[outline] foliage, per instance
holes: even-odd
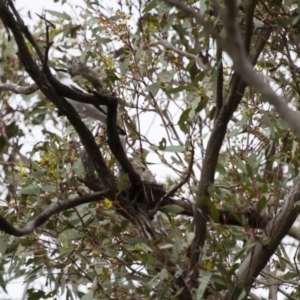
[[[162,1],[115,1],[112,9],[98,1],[85,1],[84,6],[76,8],[73,2],[67,0],[62,2],[63,11],[47,11],[30,30],[41,48],[47,47],[45,18],[56,26],[49,28],[49,38],[53,41],[49,53],[49,65],[68,68],[71,59],[76,57],[95,71],[111,94],[119,97],[119,113],[127,132],[126,151],[132,160],[146,166],[155,176],[159,186],[168,192],[184,179],[189,179],[171,196],[174,201],[165,204],[151,221],[153,229],[157,234],[151,239],[131,220],[120,213],[125,209],[115,198],[107,197],[54,214],[31,234],[18,237],[10,236],[6,233],[0,234],[1,270],[0,284],[4,292],[11,279],[26,276],[26,299],[198,299],[212,296],[216,299],[254,299],[255,294],[261,295],[260,287],[274,299],[274,294],[281,293],[286,296],[285,287],[289,286],[288,293],[295,300],[299,294],[298,250],[300,237],[285,238],[273,252],[272,256],[255,277],[250,294],[251,285],[236,290],[236,274],[248,255],[258,243],[268,248],[270,239],[263,229],[269,219],[277,217],[298,173],[299,144],[289,127],[252,87],[240,80],[236,86],[231,86],[238,76],[228,57],[194,18]],[[10,90],[0,90],[1,96],[0,108],[1,214],[11,223],[20,227],[41,214],[51,204],[92,192],[81,179],[85,174],[81,155],[82,147],[77,133],[66,118],[58,115],[56,108],[40,91],[27,95],[16,95]],[[299,69],[297,65],[299,41],[299,9],[297,1],[243,1],[239,3],[237,22],[244,38],[245,45],[257,71],[296,111],[299,107]],[[4,25],[0,22],[1,36],[0,76],[3,83],[14,83],[20,86],[31,85],[32,80],[18,59],[16,42]],[[191,246],[197,235],[193,228],[192,203],[197,202],[209,208],[204,246],[196,265],[191,265]],[[127,188],[129,179],[121,173],[107,144],[100,147],[105,161],[115,177],[119,192]],[[225,35],[223,25],[209,2],[186,1],[194,8],[200,8],[204,17],[221,35]],[[206,158],[213,148],[218,158],[215,166],[211,165],[212,179],[206,187],[209,201],[199,192],[200,178],[208,164]],[[218,121],[225,136],[219,147],[209,139]],[[220,217],[225,210],[240,226],[226,226]],[[228,121],[218,118],[222,106],[232,105],[232,115],[228,115]],[[99,131],[99,123],[85,119],[85,123],[94,134]],[[45,287],[37,290],[34,285],[41,277],[45,279]],[[28,39],[26,44],[35,60],[40,60]],[[85,87],[90,83],[78,75],[76,80]],[[235,104],[228,95],[242,98]],[[249,3],[254,5],[253,14],[249,13]],[[190,274],[198,270],[196,280]],[[262,225],[253,225],[253,219]],[[188,166],[193,163],[191,173]]]

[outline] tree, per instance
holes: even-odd
[[[10,0],[0,0],[1,38],[1,134],[0,151],[1,155],[2,201],[0,222],[1,236],[1,270],[9,268],[10,278],[1,275],[1,286],[4,290],[12,278],[25,275],[27,284],[26,295],[28,299],[57,298],[65,291],[67,299],[259,299],[257,288],[263,288],[273,300],[279,293],[290,299],[297,299],[299,294],[298,250],[300,237],[295,222],[299,213],[300,178],[298,172],[300,117],[298,112],[299,80],[298,56],[299,32],[298,2],[264,1],[249,0],[238,3],[228,0],[221,4],[216,1],[208,2],[164,0],[117,2],[111,10],[96,1],[87,1],[78,15],[49,11],[41,16],[38,24],[29,30]],[[82,119],[64,97],[83,102],[107,106],[107,125]],[[82,94],[63,85],[53,76],[49,67],[65,67],[83,86],[92,86],[89,94]],[[38,289],[33,286],[39,277],[45,278],[48,288]],[[126,127],[126,138],[119,137],[116,124]],[[34,134],[34,142],[30,144],[30,136]]]

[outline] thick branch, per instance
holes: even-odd
[[[15,236],[22,236],[27,235],[33,232],[36,228],[40,226],[48,220],[52,215],[57,214],[63,211],[83,204],[97,201],[102,200],[110,194],[106,191],[102,191],[96,193],[84,195],[85,196],[74,198],[76,199],[70,199],[59,201],[55,203],[50,204],[46,209],[33,220],[29,222],[24,226],[20,228],[13,227],[3,216],[0,216],[0,229],[8,234]]]
[[[38,90],[38,86],[35,84],[29,85],[31,86],[19,86],[15,84],[10,83],[6,83],[4,84],[0,84],[0,91],[11,91],[17,94],[21,94],[28,95],[33,93]]]
[[[215,119],[217,119],[222,108],[223,104],[223,94],[224,96],[223,87],[223,72],[222,53],[222,49],[221,51],[220,47],[217,47],[216,59],[217,61],[217,75],[216,94],[216,108]]]
[[[98,92],[93,92],[94,96],[100,99],[105,96],[108,101],[107,108],[107,128],[108,144],[113,154],[121,166],[123,170],[128,176],[132,186],[140,185],[141,179],[138,173],[134,169],[132,165],[128,159],[120,140],[119,134],[118,134],[116,126],[117,122],[117,114],[118,98],[112,96],[108,90],[106,90],[104,86],[95,73],[83,64],[79,63],[75,63],[69,67],[70,75],[77,75],[79,74],[83,76],[93,84],[94,88],[96,88]]]
[[[110,94],[110,92],[106,89],[104,85],[95,72],[90,69],[89,67],[84,64],[79,62],[74,59],[75,60],[72,60],[71,64],[68,68],[68,70],[72,77],[77,75],[81,75],[82,76],[89,81],[98,92],[102,94]]]
[[[257,4],[258,0],[251,0],[245,2],[245,26],[244,43],[247,54],[249,54],[250,50],[250,45],[252,36],[253,28],[253,17],[255,8]]]
[[[243,212],[232,212],[220,209],[218,209],[218,218],[212,220],[216,223],[225,225],[242,226],[242,227],[246,226],[250,228],[256,228],[260,229],[264,228],[270,219],[268,216],[260,216],[258,213],[251,210],[247,210]],[[180,214],[188,216],[193,216],[193,210],[192,203],[188,201],[181,200],[177,200],[170,198],[164,201],[163,205],[173,204],[179,206],[184,210]],[[300,241],[300,235],[296,234],[296,230],[287,233],[295,238],[298,236]]]
[[[108,144],[112,152],[120,164],[125,173],[127,173],[132,186],[135,190],[136,187],[141,187],[141,183],[142,183],[140,175],[135,171],[133,167],[129,161],[125,152],[121,144],[116,125],[117,119],[117,106],[118,104],[117,99],[113,99],[107,109],[107,128]]]

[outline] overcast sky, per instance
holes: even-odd
[[[37,0],[39,1],[34,0],[30,0],[26,1],[22,0],[16,0],[15,4],[17,8],[20,12],[21,9],[21,11],[23,18],[26,13],[26,16],[29,10],[33,18],[35,18],[35,13],[41,14],[44,10],[59,10],[61,13],[61,9],[66,10],[68,9],[68,5],[63,5],[61,4],[61,0],[58,2],[54,3],[53,0]],[[77,4],[81,4],[84,2],[80,0],[72,0],[72,4],[76,5]]]

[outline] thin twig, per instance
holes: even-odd
[[[186,174],[186,176],[175,186],[158,201],[153,209],[149,212],[150,216],[153,216],[161,206],[166,199],[172,197],[189,179],[192,173],[192,171],[194,163],[194,146],[192,142],[193,141],[190,142],[191,146],[191,156],[190,160]]]
[[[190,53],[188,53],[177,48],[172,45],[158,36],[159,35],[153,34],[154,37],[162,44],[169,49],[173,51],[181,56],[183,56],[194,60],[199,68],[203,69],[204,71],[206,68],[206,67],[203,63],[201,59],[197,56]]]
[[[54,30],[56,28],[55,24],[48,20],[44,17],[36,13],[36,15],[40,18],[45,21],[45,23],[52,27]]]

